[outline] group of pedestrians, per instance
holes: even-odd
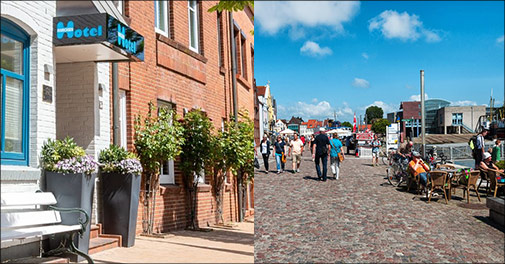
[[[309,145],[312,154],[312,158],[315,163],[316,171],[319,180],[323,181],[327,181],[327,171],[328,157],[330,160],[330,168],[335,179],[339,178],[339,170],[341,161],[344,159],[342,142],[338,138],[338,134],[334,134],[330,139],[326,134],[324,128],[320,128],[320,132],[316,137],[312,136],[306,141],[301,139],[298,134],[294,134],[292,141],[279,135],[273,145],[273,150],[275,158],[278,174],[285,171],[285,165],[288,157],[291,157],[292,163],[292,173],[299,173],[305,144]],[[260,145],[260,151],[262,155],[265,169],[267,174],[269,171],[269,157],[271,154],[271,144],[266,134],[264,135]]]

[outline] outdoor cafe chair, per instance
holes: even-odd
[[[455,169],[455,166],[448,164],[437,164],[435,168],[436,170],[445,169]]]
[[[480,189],[480,187],[484,179],[486,182],[486,196],[489,192],[489,190],[490,178],[489,178],[487,170],[480,168],[479,168],[481,179],[477,188],[478,189]]]
[[[435,189],[440,189],[443,191],[446,204],[448,203],[446,189],[449,190],[449,185],[447,182],[447,176],[448,172],[444,171],[434,170],[429,173],[429,177],[428,186],[430,186],[430,189],[429,196],[427,192],[428,202],[428,204],[431,200],[432,194]]]
[[[494,197],[496,197],[496,194],[499,187],[505,187],[505,183],[498,183],[496,176],[499,175],[503,177],[505,176],[505,174],[499,171],[492,169],[488,169],[488,178],[489,176],[491,186],[490,189],[492,192],[494,189]]]
[[[456,188],[457,189],[462,189],[463,191],[463,199],[466,195],[467,199],[467,202],[469,205],[470,201],[470,187],[473,187],[473,189],[476,193],[479,201],[481,201],[477,186],[477,180],[479,179],[480,175],[480,171],[476,170],[473,170],[468,173],[464,171],[461,172],[456,174],[451,181],[450,186],[452,192],[455,193]]]

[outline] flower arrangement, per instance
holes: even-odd
[[[54,140],[50,139],[44,143],[41,153],[41,164],[44,169],[48,171],[64,173],[81,173],[90,174],[96,171],[98,165],[92,156],[87,156],[83,148],[77,145],[73,139],[74,138],[67,137],[62,140]]]
[[[109,148],[105,149],[100,152],[99,159],[100,167],[103,172],[117,172],[127,174],[138,174],[142,173],[143,169],[141,164],[139,160],[134,153],[129,152],[123,148],[115,145],[110,145]]]

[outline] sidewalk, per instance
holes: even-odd
[[[212,227],[213,231],[209,232],[190,231],[184,230],[171,232],[169,237],[165,238],[156,238],[141,236],[136,236],[135,246],[128,248],[116,248],[104,251],[91,255],[95,263],[196,263],[254,263],[254,223],[250,222],[244,222],[242,223],[237,223],[233,229]]]

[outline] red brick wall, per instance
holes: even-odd
[[[159,99],[174,103],[179,117],[183,116],[183,109],[202,108],[212,120],[216,129],[220,129],[222,118],[228,119],[232,110],[231,64],[229,38],[229,17],[225,11],[222,16],[223,21],[224,65],[220,70],[218,59],[217,20],[217,12],[207,12],[217,1],[200,1],[200,50],[199,54],[189,50],[188,1],[169,1],[171,15],[169,25],[171,31],[168,37],[155,33],[154,24],[154,5],[152,1],[128,1],[127,10],[130,20],[130,26],[145,37],[144,62],[119,62],[119,88],[127,91],[127,128],[128,148],[133,151],[133,124],[135,116],[139,114],[145,115],[148,110],[148,101],[155,103]],[[155,232],[165,232],[186,227],[188,222],[187,195],[182,182],[182,175],[178,168],[178,162],[175,161],[175,185],[161,186],[156,198]],[[210,185],[204,185],[198,191],[198,224],[203,227],[216,222],[216,205]],[[238,85],[239,107],[249,109],[250,119],[254,118],[254,107],[252,83],[254,78],[251,63],[251,49],[247,48],[248,76]],[[223,215],[226,221],[238,221],[236,186],[233,182],[227,189],[223,201]],[[247,47],[254,43],[254,37],[249,33],[253,28],[253,23],[244,12],[235,12],[233,16],[243,31],[247,33]],[[142,200],[139,205],[137,225],[137,233],[142,233],[142,219],[144,208]],[[210,183],[212,179],[208,175],[205,183]]]

